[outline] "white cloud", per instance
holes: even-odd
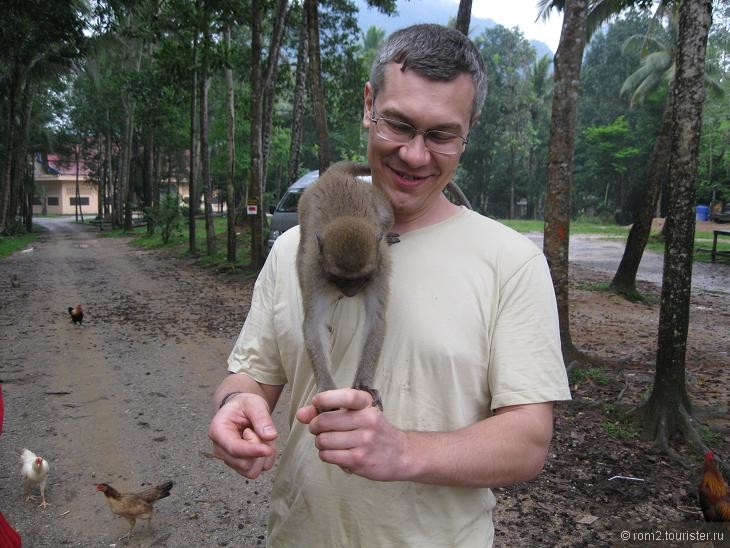
[[[509,28],[518,27],[527,39],[532,39],[541,41],[548,45],[554,53],[557,49],[560,36],[562,21],[562,13],[552,10],[547,21],[540,20],[536,21],[538,12],[537,0],[511,0],[507,1],[497,0],[473,0],[472,9],[472,17],[488,18],[505,27]],[[454,2],[458,5],[458,0]]]

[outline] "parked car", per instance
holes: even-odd
[[[268,251],[270,251],[276,239],[287,230],[298,224],[298,213],[297,211],[299,199],[306,188],[314,182],[319,176],[319,171],[315,170],[309,172],[301,177],[291,185],[271,212],[272,214],[267,241],[267,245]],[[371,176],[361,176],[360,179],[369,183],[371,182]]]

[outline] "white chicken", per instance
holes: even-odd
[[[47,504],[44,493],[49,470],[49,464],[46,460],[27,449],[23,449],[20,459],[22,464],[21,471],[28,494],[27,500],[36,500],[36,497],[30,491],[37,485],[40,491],[41,501],[40,507],[45,508]]]

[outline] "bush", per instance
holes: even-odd
[[[173,232],[180,229],[182,218],[180,207],[179,197],[175,194],[168,193],[163,196],[159,205],[151,207],[145,208],[145,213],[147,217],[152,223],[152,232],[159,227],[163,244],[167,244]]]

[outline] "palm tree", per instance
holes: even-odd
[[[667,28],[657,25],[652,32],[644,36],[634,36],[628,39],[624,45],[624,49],[638,47],[649,52],[643,57],[639,68],[626,79],[621,90],[622,94],[631,93],[631,106],[642,103],[646,96],[663,85],[667,85],[667,91],[660,129],[647,172],[647,182],[643,197],[630,230],[623,256],[610,286],[613,291],[634,298],[638,295],[636,287],[636,277],[641,259],[650,234],[652,222],[662,183],[668,179],[671,147],[671,135],[673,116],[676,106],[674,102],[674,80],[676,68],[677,43],[679,22],[677,9],[667,12],[669,24]],[[705,83],[710,89],[722,91],[718,83],[705,74]],[[662,3],[655,14],[654,21],[661,21],[665,11]]]
[[[668,441],[675,433],[681,433],[695,449],[706,450],[705,445],[695,427],[685,381],[685,365],[689,320],[694,234],[695,227],[694,206],[702,112],[705,97],[704,80],[704,62],[712,12],[711,0],[683,0],[680,9],[679,35],[673,98],[674,110],[670,160],[670,191],[657,347],[655,379],[650,397],[638,410],[644,435],[665,451],[670,452]]]
[[[651,3],[645,0],[540,0],[538,4],[539,18],[547,19],[552,8],[565,12],[560,41],[555,58],[555,82],[550,136],[548,174],[545,209],[544,251],[550,266],[558,307],[563,356],[569,368],[573,362],[583,360],[582,355],[573,345],[570,331],[569,308],[568,272],[570,212],[576,109],[582,57],[585,45],[593,33],[601,24],[627,7]]]

